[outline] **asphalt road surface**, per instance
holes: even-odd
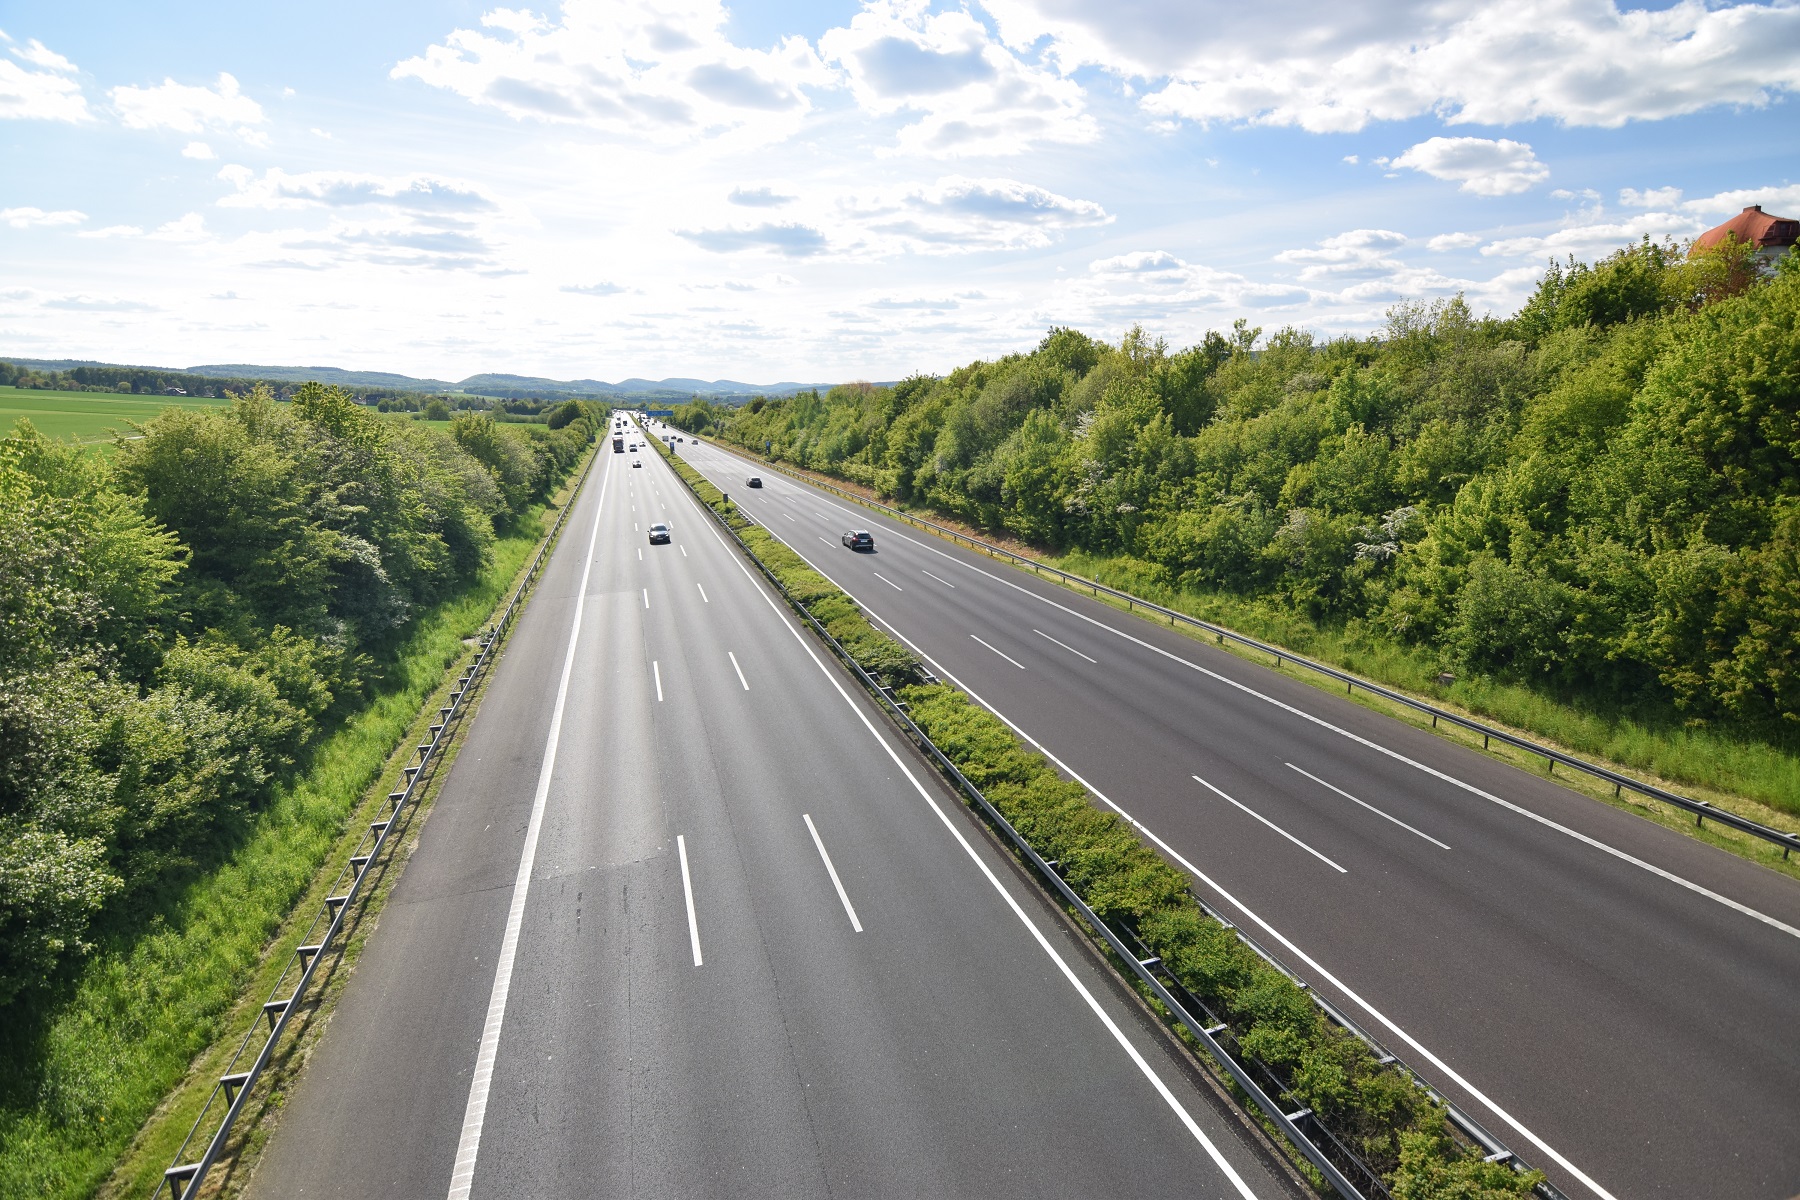
[[[805,639],[652,450],[601,455],[531,603],[507,645],[412,856],[250,1182],[255,1197],[1146,1196],[1282,1198],[1291,1194],[1229,1108],[1168,1047],[1166,1040],[832,664]],[[671,544],[649,545],[645,530],[657,520],[673,526]]]
[[[1572,1196],[1786,1200],[1800,1189],[1800,885],[1753,864],[1376,713],[753,464],[714,445],[682,443],[679,453],[951,679],[977,696],[1105,801],[1122,809],[1194,876],[1200,890]],[[839,541],[850,528],[874,533],[874,553],[848,551]]]

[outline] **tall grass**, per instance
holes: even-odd
[[[1554,743],[1578,755],[1602,759],[1676,783],[1754,800],[1782,812],[1800,816],[1800,756],[1771,744],[1708,727],[1686,725],[1674,712],[1663,716],[1600,710],[1523,686],[1480,677],[1459,679],[1446,686],[1436,682],[1442,665],[1429,649],[1399,645],[1356,623],[1343,627],[1321,626],[1290,610],[1230,594],[1169,587],[1154,566],[1135,560],[1075,552],[1045,562],[1304,655],[1398,689],[1444,701],[1482,717]]]
[[[496,544],[491,564],[465,591],[424,615],[386,661],[380,694],[321,743],[302,777],[276,793],[218,865],[121,923],[64,988],[37,1001],[34,1011],[10,1011],[0,1042],[0,1198],[86,1197],[105,1179],[142,1124],[185,1072],[193,1057],[227,1032],[222,1023],[255,970],[268,942],[311,882],[330,846],[445,672],[466,651],[463,642],[487,621],[542,536],[544,511],[532,509]]]

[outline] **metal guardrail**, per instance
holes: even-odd
[[[233,1127],[326,956],[337,939],[373,865],[381,855],[407,806],[413,802],[426,770],[466,710],[465,698],[474,690],[548,556],[599,455],[595,450],[500,618],[480,637],[478,654],[461,675],[429,729],[430,739],[416,746],[417,762],[403,767],[404,786],[388,794],[381,809],[385,814],[368,826],[271,991],[152,1195],[154,1200],[167,1189],[173,1200],[196,1195],[208,1171],[223,1154]],[[186,1162],[188,1151],[221,1104],[223,1109],[200,1157]],[[239,1068],[267,1017],[269,1029],[247,1068]],[[297,966],[298,979],[289,984]]]
[[[695,500],[717,521],[775,589],[854,674],[922,752],[949,776],[998,830],[1164,1006],[1170,1015],[1230,1077],[1248,1100],[1324,1178],[1343,1200],[1366,1200],[1367,1196],[1386,1197],[1390,1194],[1381,1176],[1338,1138],[1309,1107],[1289,1112],[1283,1101],[1294,1104],[1290,1087],[1265,1065],[1236,1051],[1236,1034],[1168,971],[1161,959],[1150,954],[1134,934],[1101,919],[1063,877],[1056,860],[1045,859],[916,723],[893,691],[863,667],[745,543],[730,522],[695,494]],[[1440,1095],[1414,1071],[1323,998],[1292,971],[1195,895],[1200,908],[1302,989],[1330,1020],[1367,1045],[1379,1064],[1395,1066],[1444,1111],[1449,1121],[1486,1152],[1487,1161],[1506,1164],[1521,1174],[1533,1169],[1478,1123]],[[1544,1200],[1567,1200],[1554,1186],[1545,1181],[1535,1189]],[[1351,1182],[1345,1170],[1357,1174],[1367,1192]],[[1195,1010],[1206,1013],[1206,1021],[1194,1017]],[[676,472],[692,493],[692,483]]]
[[[1221,643],[1227,640],[1272,656],[1277,667],[1288,662],[1345,684],[1347,694],[1356,688],[1431,717],[1434,729],[1441,720],[1482,736],[1484,749],[1495,740],[1545,759],[1552,775],[1557,764],[1612,784],[1616,797],[1625,789],[1696,815],[1696,826],[1710,820],[1781,847],[1784,860],[1800,847],[1800,834],[1778,830],[1709,803],[1681,795],[1445,709],[1264,642],[1076,574],[1051,567],[943,525],[868,498],[786,465],[763,459],[770,468],[911,525],[1070,585],[1125,602],[1130,612],[1140,608],[1167,617],[1172,626],[1178,623],[1208,631]]]

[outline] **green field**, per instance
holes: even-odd
[[[20,418],[27,418],[45,436],[59,440],[71,440],[82,443],[110,443],[114,431],[128,431],[129,423],[148,421],[167,407],[206,408],[229,404],[229,399],[147,396],[107,393],[67,392],[0,387],[0,434],[10,433]]]

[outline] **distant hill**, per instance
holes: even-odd
[[[684,397],[695,394],[716,395],[784,395],[818,385],[794,383],[758,385],[725,380],[717,381],[677,378],[652,381],[634,377],[615,384],[595,379],[559,380],[502,373],[480,373],[456,382],[411,377],[386,372],[352,371],[328,367],[294,367],[241,364],[211,364],[186,368],[196,374],[263,379],[278,382],[302,382],[310,380],[347,387],[374,387],[426,391],[457,391],[481,395],[563,394],[591,396]]]
[[[236,377],[294,383],[313,381],[345,387],[374,387],[404,390],[433,391],[457,390],[459,385],[439,380],[415,378],[395,373],[368,371],[353,371],[330,367],[265,366],[245,364],[194,365],[184,369],[189,373],[218,377]]]

